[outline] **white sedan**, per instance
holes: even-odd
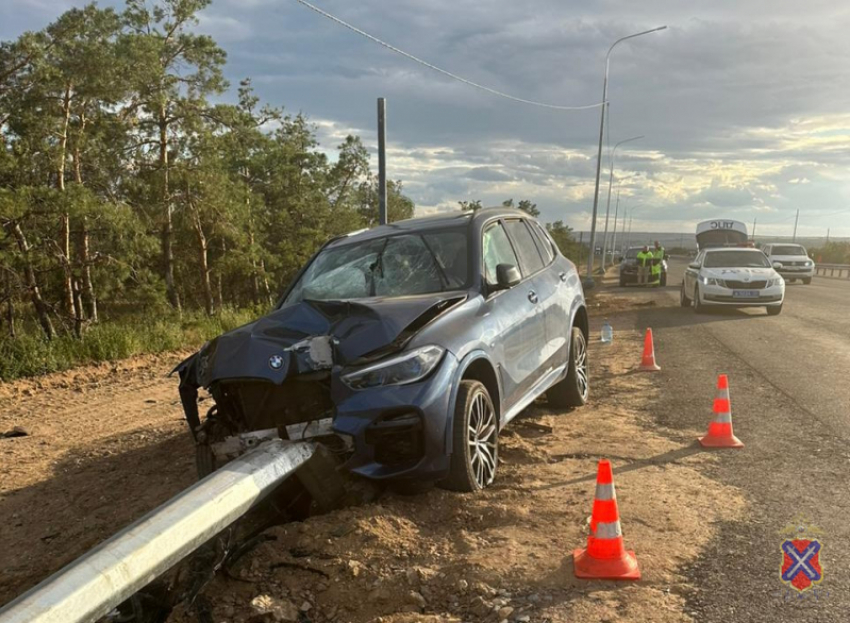
[[[713,306],[743,307],[764,306],[770,316],[781,313],[785,291],[785,283],[762,251],[757,249],[724,247],[707,249],[700,252],[685,272],[680,297],[682,307],[693,306],[697,314]]]

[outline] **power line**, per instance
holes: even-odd
[[[584,110],[597,108],[603,105],[603,102],[579,106],[572,106],[558,105],[534,101],[514,96],[477,83],[457,75],[434,65],[400,49],[368,33],[304,0],[296,0],[297,2],[332,21],[380,45],[417,63],[455,80],[497,96],[517,102],[555,110]]]

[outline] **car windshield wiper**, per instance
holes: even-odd
[[[386,238],[375,260],[370,266],[370,296],[376,296],[376,288],[375,271],[379,269],[380,278],[384,279],[383,256],[389,242],[389,238]]]
[[[424,236],[421,236],[420,238],[433,259],[434,263],[437,267],[441,282],[441,291],[445,291],[449,288],[450,284],[442,264],[437,256]]]

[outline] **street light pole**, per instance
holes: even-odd
[[[620,38],[613,43],[606,54],[603,86],[602,109],[600,125],[600,133],[598,147],[594,197],[590,238],[590,255],[588,261],[585,284],[588,288],[593,287],[594,283],[592,275],[593,260],[595,251],[596,225],[598,206],[602,151],[606,110],[607,106],[607,93],[610,55],[614,48],[620,43],[626,40],[666,29],[666,25]]]
[[[608,227],[610,211],[610,203],[612,187],[614,164],[614,158],[616,150],[620,145],[629,142],[643,138],[645,136],[641,135],[622,140],[617,143],[611,151],[609,163],[609,184],[607,196],[607,200],[605,224],[603,239],[602,261],[599,273],[604,275],[607,254],[608,242]]]
[[[614,256],[616,251],[617,228],[619,205],[619,201],[620,191],[618,187],[615,211],[615,216],[611,248],[612,266],[614,265]]]
[[[792,242],[796,242],[797,230],[799,218],[799,209],[797,209],[795,220]]]
[[[627,249],[631,247],[632,237],[631,239],[632,229],[632,224],[633,216],[635,209],[639,206],[633,206],[630,213],[627,240]]]

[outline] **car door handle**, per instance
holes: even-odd
[[[565,283],[567,282],[568,277],[566,273],[565,272],[561,272],[559,275],[560,280]]]
[[[536,304],[539,300],[537,295],[534,291],[530,291],[528,294],[528,298],[531,303]]]

